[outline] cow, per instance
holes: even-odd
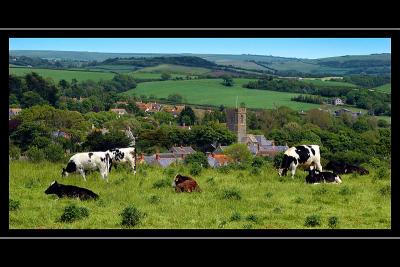
[[[322,173],[322,166],[320,162],[320,149],[318,145],[299,145],[299,146],[288,148],[284,153],[283,159],[280,167],[278,171],[279,176],[286,176],[288,170],[290,170],[293,178],[295,174],[296,169],[299,165],[307,167],[314,165],[316,165],[317,169]]]
[[[361,175],[365,175],[369,174],[369,171],[367,169],[354,165],[349,164],[344,162],[332,161],[330,161],[326,166],[325,168],[333,171],[336,173],[340,174],[357,173]]]
[[[99,170],[102,177],[104,179],[108,182],[108,175],[111,170],[112,164],[112,159],[110,153],[106,152],[85,152],[83,153],[78,153],[72,156],[69,161],[66,167],[62,171],[62,176],[68,176],[69,173],[73,173],[77,172],[81,174],[86,182],[85,171]]]
[[[335,173],[331,172],[319,172],[315,170],[313,166],[311,166],[309,170],[309,174],[306,177],[306,183],[318,184],[319,183],[333,183],[338,184],[342,183],[342,181],[339,175]]]
[[[196,191],[197,192],[201,192],[201,190],[197,183],[193,178],[185,176],[178,174],[174,179],[172,185],[175,189],[175,192],[192,192]]]
[[[92,199],[96,200],[100,197],[95,193],[90,190],[70,185],[65,185],[61,184],[56,181],[53,181],[45,192],[45,194],[55,194],[60,198],[66,197],[73,198],[78,198],[81,200],[88,200]]]
[[[124,163],[129,163],[134,173],[135,176],[136,174],[136,149],[133,147],[130,147],[126,148],[118,148],[105,151],[110,154],[115,168],[117,164]]]

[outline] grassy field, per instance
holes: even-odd
[[[142,73],[160,73],[160,74],[164,72],[176,74],[187,75],[197,75],[206,73],[211,71],[209,69],[200,67],[190,67],[181,65],[165,64],[161,64],[156,66],[143,68],[137,71],[137,72]]]
[[[332,81],[328,80],[312,79],[303,79],[304,82],[311,84],[323,86],[341,87],[358,87],[355,85],[350,83],[344,82]]]
[[[44,77],[48,77],[52,78],[56,82],[57,82],[63,79],[69,81],[75,78],[76,80],[81,81],[89,80],[98,81],[102,79],[105,80],[111,79],[114,77],[114,73],[106,72],[92,71],[94,72],[87,71],[83,71],[61,70],[48,69],[26,68],[9,68],[9,73],[21,76],[31,72],[35,72]]]
[[[368,176],[344,175],[342,185],[325,184],[309,185],[304,183],[305,172],[298,169],[295,180],[289,177],[279,178],[275,170],[268,166],[263,168],[260,174],[252,174],[247,170],[235,170],[225,174],[216,170],[205,170],[199,175],[195,177],[203,191],[199,193],[175,193],[170,183],[176,173],[188,174],[186,167],[180,166],[163,169],[152,167],[138,167],[138,173],[135,177],[125,168],[110,172],[109,183],[101,180],[99,173],[89,174],[87,183],[77,174],[62,179],[60,173],[65,164],[41,163],[38,169],[38,164],[21,161],[11,161],[9,167],[10,171],[9,182],[9,198],[20,203],[19,209],[9,212],[9,229],[105,229],[122,228],[120,215],[124,208],[132,204],[146,215],[135,228],[146,229],[294,229],[312,228],[305,225],[306,217],[315,215],[320,218],[320,224],[314,227],[324,229],[329,228],[328,220],[332,217],[337,217],[336,227],[340,229],[390,229],[391,223],[390,178],[375,180],[373,169]],[[55,178],[58,182],[89,188],[100,195],[100,200],[83,202],[76,199],[59,199],[54,195],[47,195],[43,192]],[[89,211],[89,217],[70,223],[65,223],[58,221],[65,207],[70,204],[75,204],[80,207],[86,207]]]
[[[371,89],[385,93],[391,94],[391,84],[389,83],[387,84],[385,84],[381,86],[373,88]]]
[[[293,96],[297,96],[299,94],[292,93],[247,89],[242,87],[242,85],[252,80],[248,79],[234,79],[235,83],[233,87],[226,87],[221,84],[222,79],[200,79],[198,80],[168,81],[158,82],[148,82],[138,84],[137,88],[131,90],[124,93],[130,95],[134,94],[139,95],[154,95],[158,97],[168,97],[168,95],[176,93],[180,94],[187,99],[187,102],[191,104],[201,104],[218,106],[222,104],[229,107],[234,107],[236,103],[236,98],[238,95],[238,104],[245,102],[247,107],[252,108],[272,108],[275,106],[287,106],[297,110],[305,110],[319,107],[319,105],[306,103],[295,102],[290,100]]]

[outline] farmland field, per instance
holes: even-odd
[[[250,108],[272,108],[275,106],[288,106],[295,110],[305,110],[319,107],[319,105],[306,103],[294,102],[289,99],[299,94],[293,93],[247,89],[241,86],[253,80],[247,79],[234,79],[235,83],[233,87],[226,87],[221,84],[222,79],[199,79],[197,80],[169,81],[140,83],[137,87],[124,93],[130,95],[154,95],[159,98],[166,97],[171,94],[177,93],[186,98],[188,103],[193,104],[213,105],[218,106],[222,104],[228,107],[234,107],[236,103],[236,98],[238,95],[238,104],[245,102],[246,106]]]
[[[344,82],[333,81],[316,79],[303,79],[304,82],[315,85],[320,86],[324,86],[341,87],[358,87],[355,85],[350,83]]]
[[[92,71],[94,72],[86,71],[59,70],[51,69],[27,68],[9,68],[9,73],[14,74],[20,76],[24,75],[28,73],[35,72],[44,77],[48,77],[52,78],[56,82],[57,82],[63,79],[69,81],[75,78],[76,80],[80,81],[89,80],[98,81],[102,79],[105,80],[111,79],[114,77],[114,73],[106,72]]]
[[[190,67],[181,65],[165,64],[161,64],[156,66],[143,68],[137,71],[137,72],[144,73],[162,73],[164,72],[177,74],[188,75],[197,75],[206,73],[211,71],[209,69],[200,67]]]
[[[387,84],[385,84],[381,86],[373,88],[371,89],[381,92],[391,94],[391,84],[389,83]]]
[[[321,223],[314,228],[328,229],[328,218],[336,217],[336,227],[340,229],[391,229],[390,178],[374,179],[375,171],[370,169],[370,174],[366,176],[344,175],[342,185],[325,184],[309,185],[304,183],[305,172],[297,170],[295,180],[288,177],[280,178],[272,166],[268,165],[263,168],[260,174],[252,174],[247,170],[235,170],[225,173],[210,169],[205,170],[199,175],[195,177],[203,191],[199,193],[175,193],[171,185],[173,177],[176,173],[188,174],[186,167],[179,166],[162,169],[146,166],[139,166],[137,175],[133,176],[127,169],[121,168],[109,174],[109,183],[102,181],[98,172],[89,175],[86,183],[79,175],[72,175],[61,179],[60,171],[64,164],[44,163],[37,164],[24,161],[11,161],[9,165],[9,198],[20,203],[19,209],[9,211],[9,229],[107,229],[122,228],[120,215],[123,209],[129,205],[133,205],[146,215],[135,229],[204,229],[208,228],[219,229],[295,229],[312,228],[305,225],[306,217],[316,215]],[[63,184],[70,184],[88,188],[100,195],[100,200],[83,202],[76,199],[59,199],[54,195],[47,195],[43,193],[54,179]],[[89,211],[89,217],[70,223],[63,223],[58,220],[68,204],[75,204],[80,207],[86,207]]]

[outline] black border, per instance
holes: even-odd
[[[91,38],[122,37],[152,37],[156,38],[165,37],[190,37],[194,38],[209,37],[233,38],[237,37],[260,38],[272,38],[276,37],[287,38],[309,38],[313,37],[328,38],[355,38],[378,37],[391,38],[392,68],[392,73],[399,74],[400,29],[274,29],[184,29],[97,29],[92,29],[6,29],[1,31],[0,37],[2,70],[8,69],[8,38],[51,37],[86,37]],[[126,230],[122,229],[110,230],[83,230],[79,229],[73,230],[52,229],[40,230],[25,230],[9,229],[9,212],[7,207],[9,190],[8,179],[1,179],[1,213],[1,236],[6,237],[81,237],[125,237],[136,238],[154,237],[158,238],[167,237],[172,238],[176,237],[221,238],[235,237],[239,238],[254,237],[271,238],[288,237],[292,238],[301,237],[330,237],[335,238],[358,237],[400,237],[399,203],[399,187],[396,168],[392,168],[392,188],[391,211],[392,215],[391,222],[391,229],[365,230],[361,229],[349,230],[302,229],[296,230],[287,229],[271,230],[249,230],[185,229],[181,230],[175,229],[165,230],[153,229],[146,229]],[[397,98],[399,85],[399,76],[392,75],[392,97]],[[6,115],[8,104],[6,90],[1,90],[4,110],[2,121],[7,122]],[[3,151],[1,161],[3,171],[8,168],[8,155]],[[7,88],[8,74],[5,70],[1,75],[2,88]],[[392,136],[397,136],[397,126],[392,123]],[[393,117],[397,117],[397,106],[393,105]],[[7,139],[8,132],[1,132],[3,140]],[[396,138],[392,138],[392,144],[397,148]]]

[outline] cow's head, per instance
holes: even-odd
[[[58,185],[57,181],[53,181],[45,192],[45,194],[52,194],[56,193],[58,186],[59,188],[59,183]]]
[[[68,173],[64,167],[62,170],[62,177],[64,177],[68,175]]]
[[[285,154],[283,157],[282,161],[281,166],[278,170],[278,173],[280,177],[288,175],[287,174],[287,172],[289,168],[292,163],[292,162],[297,163],[297,161],[295,157],[289,156]]]
[[[176,187],[176,185],[181,183],[185,181],[185,180],[189,180],[191,178],[184,176],[183,176],[179,174],[177,175],[176,175],[173,181],[172,186],[175,187]]]

